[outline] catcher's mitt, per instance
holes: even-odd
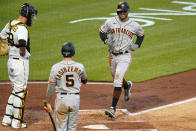
[[[8,44],[4,43],[0,43],[0,56],[3,56],[8,55]]]

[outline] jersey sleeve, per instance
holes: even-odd
[[[144,31],[141,26],[141,24],[140,26],[137,22],[136,24],[136,36],[144,35]]]
[[[55,66],[53,66],[51,70],[49,78],[48,83],[52,84],[56,84],[56,79],[55,75],[56,77],[55,70]]]
[[[83,65],[81,65],[82,67],[81,79],[87,79],[87,75],[85,69]]]
[[[110,29],[110,28],[109,24],[110,20],[109,18],[108,20],[106,20],[104,24],[99,28],[99,31],[103,33],[109,33]]]
[[[18,40],[25,40],[27,43],[28,37],[28,31],[26,27],[24,26],[18,26],[17,35],[18,33]]]
[[[0,34],[0,37],[3,39],[7,39],[8,36],[6,32],[8,29],[9,22],[3,29]]]

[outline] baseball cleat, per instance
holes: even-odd
[[[15,129],[23,128],[27,128],[27,123],[24,121],[20,123],[12,122],[12,123],[11,127]]]
[[[125,101],[129,101],[131,94],[130,89],[131,91],[132,86],[132,82],[130,81],[128,81],[127,84],[127,89],[124,89],[124,99]]]
[[[10,116],[5,115],[3,118],[2,123],[3,126],[10,126],[12,122],[12,120]]]
[[[116,108],[111,106],[110,108],[105,111],[105,115],[107,115],[111,118],[115,118],[115,116]]]
[[[2,125],[6,127],[12,125],[10,123],[6,123],[2,122]]]

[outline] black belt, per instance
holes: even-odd
[[[79,95],[79,93],[62,93],[62,92],[59,94],[64,95],[69,95],[74,94],[75,95]]]
[[[16,57],[12,58],[12,59],[19,60],[19,58],[14,58]],[[30,58],[24,58],[28,60]]]
[[[129,51],[124,51],[126,52],[117,52],[119,53],[112,52],[112,54],[116,56],[122,54],[129,53]]]
[[[12,58],[18,60],[20,59],[18,58]]]

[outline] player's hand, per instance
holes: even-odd
[[[48,104],[50,103],[44,100],[44,110],[47,112],[52,112],[52,108],[50,104]]]
[[[110,45],[115,41],[113,41],[109,38],[105,40],[104,43],[104,44],[109,45]]]
[[[134,51],[139,48],[138,44],[131,44],[130,48],[132,52],[133,51]]]

